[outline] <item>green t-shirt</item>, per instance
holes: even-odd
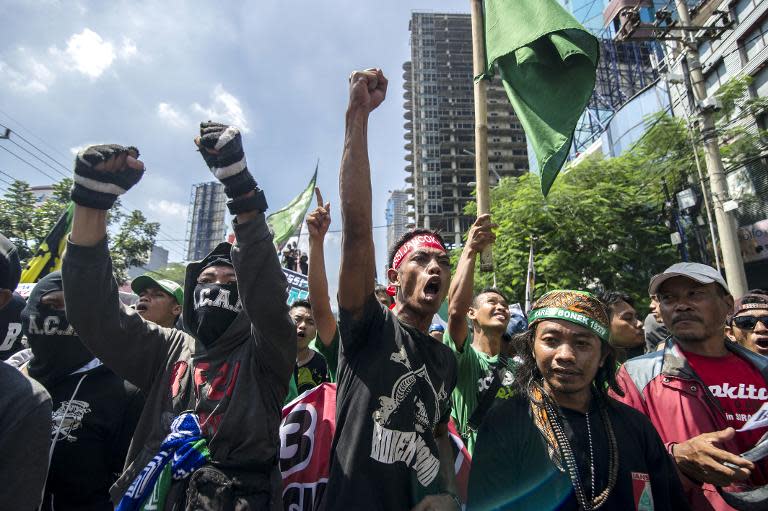
[[[326,347],[319,338],[319,332],[309,344],[310,348],[316,351],[325,357],[327,363],[330,382],[335,383],[336,379],[338,363],[339,344],[340,340],[338,327],[337,327],[331,342],[330,346]]]
[[[320,341],[318,333],[313,340],[309,342],[309,347],[321,354],[325,358],[327,363],[330,382],[336,382],[336,376],[338,361],[339,341],[340,341],[338,328],[337,327],[333,338],[329,347],[327,347]],[[283,405],[287,404],[298,396],[298,391],[295,379],[292,373],[289,383],[289,390]]]
[[[458,373],[456,386],[452,394],[453,407],[452,415],[459,433],[465,441],[468,451],[472,455],[476,439],[476,432],[469,430],[468,425],[469,420],[479,403],[483,392],[487,390],[492,380],[492,365],[497,363],[498,356],[492,356],[475,349],[472,345],[472,336],[470,331],[467,336],[462,352],[458,351],[454,342],[447,330],[443,337],[444,344],[450,348],[456,356]],[[502,381],[502,385],[497,392],[496,398],[508,399],[512,394],[512,377],[516,364],[510,357],[507,366],[509,370]]]

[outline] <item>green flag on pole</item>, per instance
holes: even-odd
[[[293,199],[288,205],[267,217],[267,222],[272,230],[274,235],[273,241],[277,247],[281,247],[289,238],[293,236],[303,221],[314,194],[317,174],[317,165],[315,171],[308,185],[304,191]]]
[[[485,0],[485,40],[487,60],[487,76],[493,75],[495,62],[509,98],[537,158],[541,180],[542,192],[546,196],[565,161],[571,146],[576,125],[586,106],[594,89],[599,52],[598,40],[576,21],[573,16],[554,0]]]

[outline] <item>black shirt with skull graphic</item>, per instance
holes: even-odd
[[[345,509],[393,510],[410,509],[426,496],[446,491],[440,472],[439,455],[434,433],[437,426],[448,422],[451,410],[450,397],[456,382],[456,360],[450,349],[425,333],[400,322],[390,310],[382,306],[371,294],[359,319],[354,319],[344,310],[340,310],[339,325],[341,344],[337,382],[337,424],[333,445],[329,480],[323,500],[325,510],[336,509],[342,503]]]

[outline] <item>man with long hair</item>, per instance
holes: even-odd
[[[516,339],[522,361],[515,374],[518,392],[510,398],[499,402],[489,413],[479,430],[469,485],[469,510],[506,509],[608,509],[639,510],[688,509],[674,467],[650,421],[638,412],[607,397],[608,387],[617,392],[615,354],[609,342],[609,317],[605,306],[591,294],[577,291],[560,290],[547,293],[536,302],[528,317],[530,327]]]

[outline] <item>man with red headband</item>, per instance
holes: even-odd
[[[384,99],[388,82],[380,70],[370,69],[350,76],[350,99],[346,117],[346,133],[340,173],[340,189],[343,237],[338,296],[341,347],[338,368],[337,421],[329,478],[323,501],[323,509],[416,510],[460,510],[454,487],[453,453],[447,428],[451,410],[450,397],[456,381],[456,362],[451,350],[427,334],[429,326],[447,293],[450,279],[450,260],[440,235],[426,230],[410,231],[396,243],[389,258],[388,280],[395,290],[395,306],[391,311],[378,301],[375,294],[375,257],[372,230],[370,167],[367,152],[367,128],[369,115]]]

